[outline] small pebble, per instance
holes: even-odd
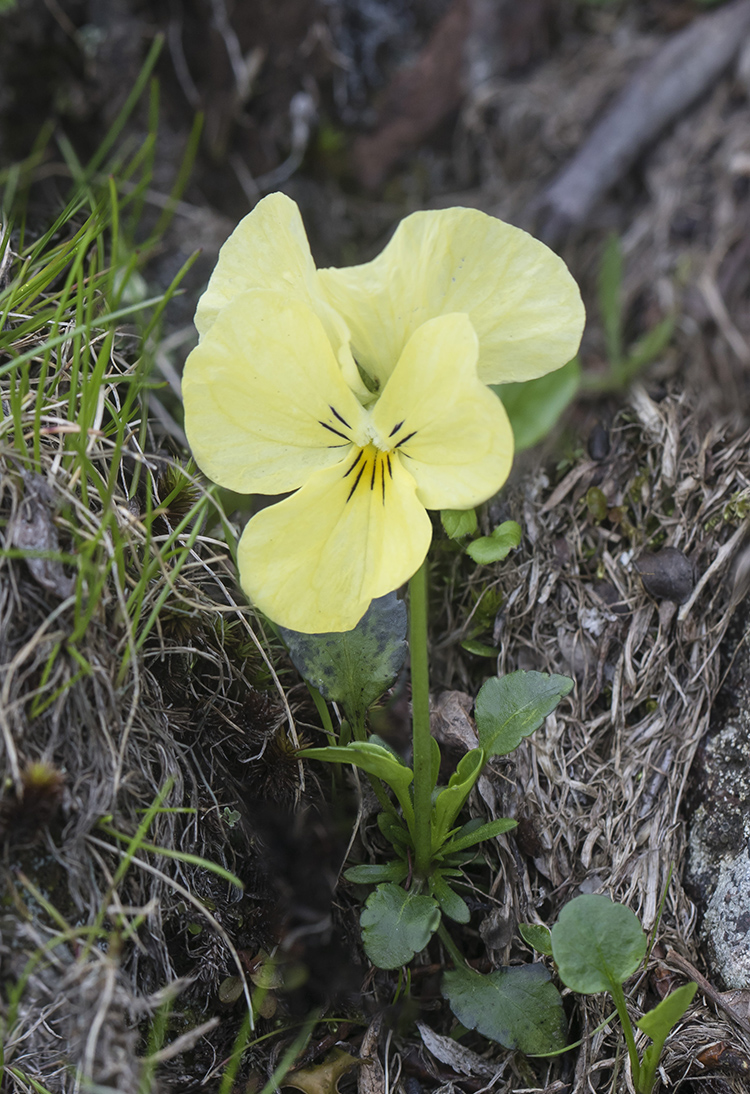
[[[676,548],[666,546],[657,552],[644,552],[635,562],[635,566],[647,591],[656,598],[670,600],[677,604],[683,604],[689,599],[694,587],[693,567],[684,554]]]
[[[589,436],[587,445],[590,458],[595,461],[600,461],[604,459],[609,455],[610,449],[610,439],[609,432],[605,426],[601,423],[597,423],[593,428]]]

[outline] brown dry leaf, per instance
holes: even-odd
[[[458,1074],[488,1079],[496,1077],[502,1073],[502,1066],[489,1062],[475,1052],[460,1044],[451,1038],[437,1034],[430,1027],[418,1021],[417,1026],[424,1045],[437,1060],[453,1069]]]
[[[373,1019],[364,1036],[360,1048],[362,1066],[358,1075],[358,1094],[385,1094],[385,1073],[377,1051],[383,1016],[379,1015]]]
[[[478,746],[478,737],[470,713],[475,700],[463,691],[444,691],[440,695],[432,711],[431,718],[432,733],[440,744],[464,751],[468,751]]]
[[[24,474],[26,491],[13,527],[12,542],[16,549],[43,552],[60,552],[58,533],[51,517],[51,491],[42,477],[35,474]],[[51,558],[26,557],[25,562],[34,579],[46,590],[63,599],[71,595],[75,587],[75,580],[65,573],[62,563]]]
[[[727,1012],[734,1015],[745,1022],[750,1022],[750,988],[744,988],[718,993],[723,1006]]]
[[[335,1048],[325,1059],[322,1063],[302,1068],[290,1073],[283,1082],[283,1086],[300,1090],[305,1094],[338,1094],[338,1082],[346,1072],[357,1066],[362,1064],[362,1060],[353,1056],[342,1048]]]

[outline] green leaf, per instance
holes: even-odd
[[[519,932],[526,943],[538,952],[547,956],[552,956],[551,932],[545,925],[521,923],[519,926]]]
[[[467,510],[441,510],[441,521],[444,529],[449,538],[457,540],[474,534],[477,529],[477,517],[474,509]]]
[[[438,872],[431,876],[429,882],[432,893],[444,914],[456,922],[463,923],[469,922],[470,916],[470,911],[465,901],[456,893]]]
[[[367,900],[360,917],[364,948],[372,963],[380,968],[393,969],[408,963],[416,953],[425,948],[440,922],[440,911],[434,897],[407,893],[397,884],[380,884]]]
[[[367,612],[352,631],[317,634],[304,634],[280,627],[279,631],[289,650],[291,659],[302,676],[317,688],[328,701],[341,703],[351,720],[361,720],[368,708],[390,687],[404,663],[406,652],[407,611],[404,603],[392,592],[383,597],[373,600]]]
[[[623,273],[622,251],[619,238],[615,234],[611,234],[607,241],[601,263],[598,282],[599,305],[604,329],[607,353],[611,367],[615,370],[620,366],[622,359],[622,315],[621,292]]]
[[[298,753],[299,759],[315,759],[326,762],[352,764],[387,783],[395,793],[408,824],[413,821],[413,809],[408,789],[413,779],[413,771],[403,763],[391,749],[371,740],[362,742],[354,741],[345,746],[333,746],[305,749]]]
[[[631,349],[624,364],[623,368],[629,378],[633,376],[644,367],[653,361],[668,345],[674,332],[675,322],[673,316],[668,316],[645,334]]]
[[[444,974],[441,989],[455,1015],[463,1025],[511,1049],[517,1049],[529,1055],[555,1052],[565,1046],[566,1028],[562,1000],[559,993],[550,980],[550,973],[540,963],[504,968],[485,976],[463,966]]]
[[[463,826],[441,847],[441,854],[446,857],[479,843],[511,830],[517,826],[517,821],[507,818],[498,818],[490,822],[484,822],[479,818],[473,818]]]
[[[408,830],[400,820],[393,815],[386,812],[380,812],[377,816],[377,823],[383,835],[391,842],[398,852],[411,845],[410,835]]]
[[[673,1027],[682,1017],[690,1005],[697,990],[696,982],[690,982],[666,996],[655,1008],[645,1014],[635,1025],[655,1042],[661,1039],[662,1044]]]
[[[641,1068],[641,1090],[650,1091],[652,1087],[663,1046],[671,1030],[682,1017],[690,1005],[697,990],[697,983],[690,982],[671,993],[636,1023],[637,1027],[649,1036],[654,1043],[644,1051]]]
[[[603,991],[611,991],[613,985],[620,985],[634,973],[645,956],[647,945],[647,938],[635,914],[626,906],[613,902],[605,895],[585,895],[574,899],[564,906],[551,932],[553,955],[561,978],[568,987],[582,994],[592,994]]]
[[[441,761],[441,755],[439,745],[435,738],[431,736],[431,763],[432,761],[431,773],[432,787],[434,788],[437,784]]]
[[[462,648],[468,652],[477,656],[492,658],[497,658],[498,652],[497,648],[488,645],[475,640],[470,639],[461,643]]]
[[[482,537],[470,543],[466,548],[467,554],[476,562],[480,564],[487,564],[504,559],[512,549],[516,548],[520,544],[522,534],[520,526],[514,521],[505,521],[493,530],[490,536]]]
[[[574,681],[564,676],[519,670],[506,676],[490,678],[481,688],[476,701],[475,713],[476,725],[480,744],[488,756],[506,754],[514,750],[523,738],[535,731],[555,708],[561,699],[570,692]]]
[[[406,878],[408,871],[408,864],[402,860],[383,864],[361,864],[344,870],[344,877],[349,881],[356,884],[378,884],[384,882],[399,882]]]
[[[485,760],[484,752],[481,748],[471,750],[462,757],[454,773],[450,778],[448,786],[439,791],[435,799],[431,821],[432,833],[432,848],[434,853],[441,848],[456,818],[483,769]]]
[[[536,379],[523,382],[498,385],[489,385],[503,402],[513,430],[516,452],[528,449],[539,442],[549,433],[565,410],[575,397],[580,386],[581,368],[578,358],[574,358],[563,367]]]

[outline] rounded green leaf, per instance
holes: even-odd
[[[506,754],[514,750],[523,738],[535,731],[555,708],[562,697],[568,694],[573,686],[573,681],[567,677],[536,672],[525,672],[520,670],[502,677],[494,677],[485,682],[476,698],[475,717],[479,743],[488,756]]]
[[[511,1049],[517,1049],[529,1055],[553,1053],[564,1047],[566,1042],[566,1026],[561,996],[551,980],[548,970],[540,963],[505,968],[484,976],[466,967],[444,973],[441,989],[455,1015],[462,1024]]]
[[[474,561],[480,564],[487,564],[504,559],[510,551],[519,545],[522,533],[519,525],[514,521],[505,521],[494,529],[490,536],[481,537],[468,545],[466,551]]]
[[[537,924],[521,923],[519,926],[519,932],[526,943],[538,952],[547,956],[552,956],[551,936],[550,931],[545,925]]]
[[[473,535],[477,528],[477,517],[474,509],[466,510],[441,510],[441,520],[444,530],[450,539],[460,539],[469,535]]]
[[[407,963],[426,946],[439,925],[441,916],[437,903],[432,897],[408,893],[397,884],[380,884],[367,900],[360,917],[360,923],[365,951],[375,966],[386,969],[397,968]]]
[[[635,914],[628,907],[613,902],[605,895],[586,895],[575,898],[565,906],[551,932],[552,951],[560,977],[569,988],[582,994],[592,994],[603,991],[611,991],[613,985],[620,985],[634,973],[645,956],[647,945],[647,938]]]

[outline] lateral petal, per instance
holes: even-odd
[[[399,587],[418,569],[428,550],[431,537],[431,521],[417,499],[414,479],[396,460],[368,445],[361,453],[353,452],[345,464],[316,472],[296,494],[259,512],[248,524],[237,546],[241,585],[254,604],[278,624],[305,633],[351,630],[363,615],[372,599]]]
[[[402,220],[383,252],[369,263],[343,269],[318,270],[318,277],[329,302],[350,326],[353,351],[360,365],[384,384],[412,333],[426,320],[445,313],[467,312],[477,333],[480,347],[478,372],[483,384],[533,379],[563,366],[577,351],[585,319],[579,290],[563,261],[546,246],[523,231],[475,209],[455,208],[417,212]]]
[[[361,443],[366,434],[367,415],[342,376],[323,326],[307,302],[277,292],[256,290],[240,293],[224,306],[197,347],[188,355],[183,378],[186,432],[197,463],[214,482],[239,492],[281,493],[298,488],[313,471],[334,465],[344,459],[352,443]]]
[[[391,445],[417,483],[419,499],[427,509],[470,508],[492,496],[508,478],[513,456],[513,433],[501,401],[477,377],[478,339],[467,314],[450,314],[426,321],[412,334],[371,416],[381,444]]]
[[[262,199],[248,215],[242,219],[222,247],[206,290],[199,300],[194,321],[200,337],[204,338],[225,306],[249,288],[276,291],[305,302],[315,311],[325,328],[347,383],[364,400],[368,394],[359,375],[349,347],[349,329],[321,292],[303,223],[296,203],[282,193],[273,193]]]

